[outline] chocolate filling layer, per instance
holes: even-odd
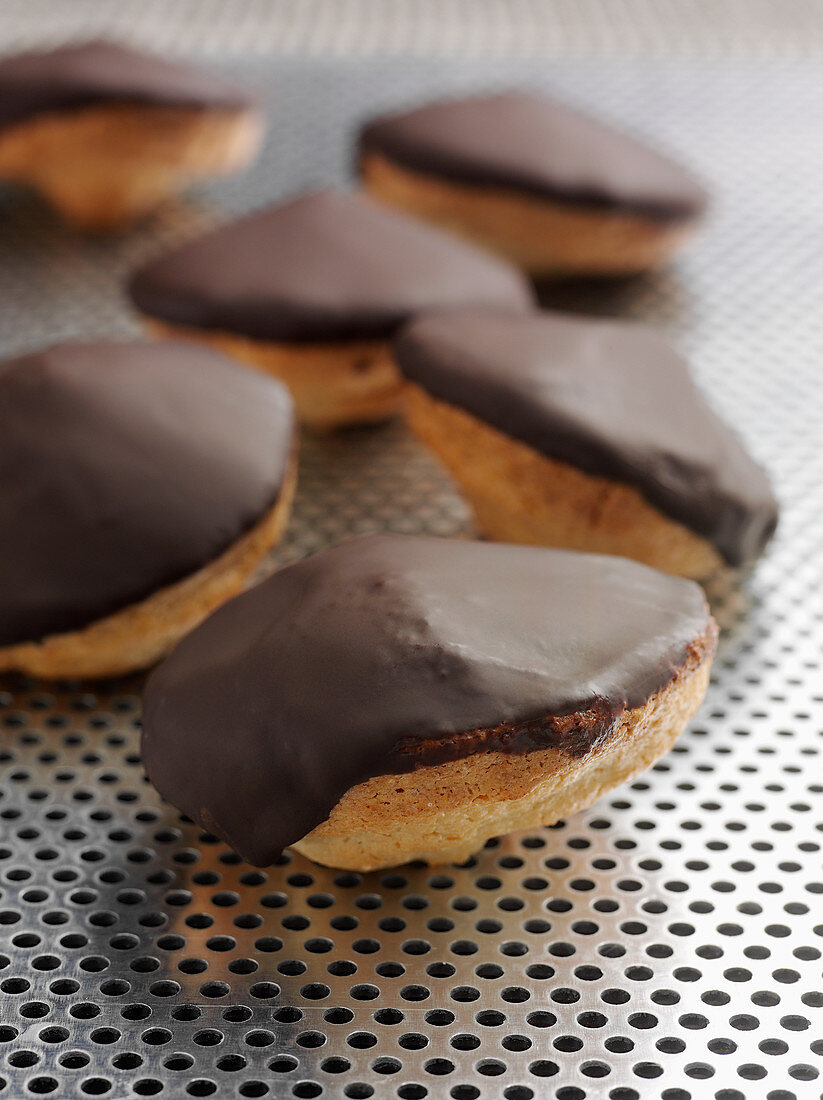
[[[323,821],[345,790],[375,775],[401,772],[479,751],[523,751],[552,746],[580,756],[607,738],[624,709],[642,705],[678,674],[712,624],[699,586],[621,559],[526,547],[397,536],[373,536],[354,540],[287,568],[222,608],[183,641],[150,678],[145,691],[143,759],[150,778],[165,798],[224,838],[251,862],[264,864]]]
[[[705,192],[685,169],[643,144],[556,100],[517,91],[487,96],[434,102],[407,112],[377,118],[364,126],[360,138],[360,156],[378,153],[408,169],[472,186],[510,189],[550,200],[636,213],[657,219],[687,219],[700,213],[706,204]]]
[[[278,498],[294,444],[292,401],[284,386],[208,351],[182,343],[70,343],[0,364],[0,647],[78,629],[142,599],[208,564],[259,521]]]
[[[264,340],[305,343],[385,338],[420,310],[451,306],[494,306],[525,310],[533,304],[533,293],[522,275],[509,264],[455,237],[357,194],[326,190],[310,194],[247,216],[150,262],[133,276],[129,289],[136,304],[143,312],[171,324],[232,332]]]
[[[188,67],[116,43],[94,41],[83,44],[64,46],[53,50],[22,53],[0,59],[0,130],[45,112],[68,111],[106,102],[131,102],[179,107],[240,109],[254,105],[251,97],[220,76]]]
[[[517,723],[506,722],[491,728],[462,732],[453,736],[422,740],[409,739],[398,744],[395,755],[396,772],[412,772],[416,767],[450,762],[480,752],[495,751],[518,754],[554,747],[570,757],[580,758],[609,741],[626,708],[607,699],[594,699],[587,709],[566,714],[547,715],[536,719]],[[682,668],[683,672],[693,672],[706,657],[714,652],[717,638],[717,629],[713,622],[704,635],[690,645]]]
[[[403,374],[436,398],[460,408],[545,455],[566,462],[586,472],[630,484],[663,513],[710,541],[729,564],[740,565],[757,557],[776,528],[778,507],[765,472],[748,455],[735,433],[712,411],[696,388],[684,360],[655,332],[631,322],[584,319],[546,312],[520,316],[466,310],[418,318],[402,332],[394,351]]]

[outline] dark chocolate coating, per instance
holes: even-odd
[[[660,511],[711,542],[729,564],[740,565],[757,557],[776,528],[777,504],[765,472],[748,455],[735,433],[711,410],[694,384],[686,364],[658,333],[631,322],[579,318],[543,312],[523,317],[466,310],[418,318],[403,331],[396,345],[396,358],[404,375],[436,398],[460,408],[541,453],[593,474],[631,484]]]
[[[312,342],[386,338],[418,311],[444,306],[488,305],[524,310],[533,304],[533,293],[523,276],[509,264],[466,242],[359,194],[325,190],[262,210],[157,258],[137,272],[130,284],[131,295],[141,311],[171,324],[225,331],[271,341]]]
[[[102,342],[62,344],[0,365],[0,647],[80,629],[192,573],[214,559],[259,521],[277,500],[293,448],[293,406],[284,386],[211,352],[182,343]]]
[[[550,98],[516,92],[431,103],[408,112],[376,118],[362,129],[359,154],[379,153],[407,169],[472,186],[510,189],[550,200],[625,211],[665,220],[691,218],[704,210],[706,193],[685,169],[641,142],[627,136],[569,106]]]
[[[250,96],[222,77],[111,42],[94,41],[76,45],[69,45],[46,51],[34,51],[0,58],[0,129],[16,124],[41,113],[73,110],[105,102],[129,102],[180,107],[227,109],[241,109],[254,105]]]
[[[355,539],[289,567],[225,605],[185,639],[150,677],[144,695],[142,754],[149,777],[165,798],[233,845],[246,859],[261,866],[323,821],[346,789],[377,774],[392,774],[462,754],[454,735],[487,730],[481,749],[565,747],[555,725],[545,719],[586,709],[601,717],[590,723],[588,744],[573,739],[568,750],[578,756],[606,738],[624,708],[638,706],[673,679],[712,624],[699,586],[623,559],[497,544],[385,535]],[[502,724],[533,724],[520,738],[508,739]],[[466,736],[462,753],[479,751],[474,738]]]

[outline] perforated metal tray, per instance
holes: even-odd
[[[817,1097],[821,1087],[823,824],[820,549],[823,526],[821,416],[823,412],[820,82],[816,61],[677,61],[642,64],[435,63],[289,61],[282,59],[238,65],[267,95],[272,121],[266,155],[251,173],[164,213],[152,228],[108,242],[77,243],[29,200],[14,199],[0,211],[0,329],[4,354],[75,334],[135,332],[117,281],[140,258],[212,220],[216,206],[239,211],[307,184],[345,179],[348,138],[358,118],[378,108],[444,91],[516,82],[547,84],[623,120],[681,153],[705,175],[717,200],[704,231],[673,269],[657,278],[547,293],[547,300],[572,308],[638,317],[662,326],[690,353],[704,388],[775,475],[785,511],[778,539],[753,576],[711,594],[725,630],[706,706],[671,754],[644,778],[560,826],[495,841],[470,866],[340,875],[289,855],[269,871],[255,871],[159,801],[144,779],[138,756],[138,680],[99,688],[4,681],[0,687],[3,774],[0,783],[0,1074],[8,1096],[316,1097],[657,1098],[664,1100]],[[378,529],[466,533],[467,513],[441,474],[398,425],[305,443],[296,513],[277,561],[285,561],[357,532]]]

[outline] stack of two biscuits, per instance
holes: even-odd
[[[712,412],[693,383],[686,363],[659,335],[636,324],[539,313],[516,316],[465,309],[416,319],[400,334],[395,355],[407,382],[407,413],[414,431],[435,451],[468,497],[481,530],[492,538],[622,555],[675,574],[703,579],[724,565],[739,566],[755,561],[775,529],[777,508],[768,481],[731,430]],[[567,107],[516,92],[432,105],[368,123],[360,138],[360,163],[366,185],[376,196],[434,219],[511,257],[532,274],[622,275],[649,270],[665,260],[697,222],[707,202],[701,187],[677,163]]]

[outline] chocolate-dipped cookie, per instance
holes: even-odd
[[[292,391],[301,420],[320,429],[384,419],[397,410],[400,385],[389,342],[400,325],[421,310],[462,305],[493,306],[524,310],[533,304],[532,294],[520,273],[501,260],[433,227],[357,194],[325,190],[262,210],[154,259],[134,275],[129,286],[133,300],[160,333],[203,341],[283,380]]]
[[[615,275],[642,272],[662,264],[692,228],[705,206],[705,194],[688,172],[653,149],[556,100],[514,91],[507,93],[431,103],[408,112],[376,118],[361,130],[358,165],[365,185],[376,198],[464,234],[513,260],[534,275]]]
[[[724,564],[743,565],[758,557],[776,527],[777,505],[765,472],[749,457],[736,435],[710,408],[694,385],[684,360],[656,333],[632,322],[597,320],[540,312],[525,316],[464,310],[420,318],[405,328],[396,345],[397,360],[409,383],[407,410],[412,429],[441,459],[472,504],[479,527],[492,538],[622,555],[673,573],[703,579]]]
[[[145,214],[193,180],[237,172],[246,166],[257,152],[262,134],[262,118],[251,97],[222,78],[113,43],[95,41],[46,51],[30,52],[0,59],[0,179],[11,180],[36,189],[71,225],[88,230],[111,230]]]
[[[622,559],[525,547],[402,536],[369,536],[348,542],[283,570],[225,606],[182,642],[149,679],[144,695],[142,756],[149,776],[162,795],[256,865],[270,864],[287,844],[323,864],[365,871],[420,858],[432,862],[464,859],[495,834],[557,821],[646,768],[667,750],[704,697],[717,633],[699,586]]]
[[[294,415],[290,397],[284,386],[245,370],[213,352],[183,344],[97,342],[64,344],[0,364],[0,670],[14,669],[45,677],[97,677],[119,674],[151,664],[218,605],[240,590],[267,550],[278,540],[288,518],[296,475]]]

